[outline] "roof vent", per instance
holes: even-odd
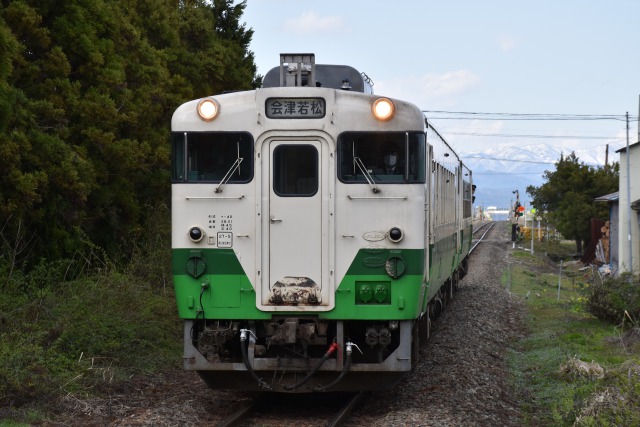
[[[289,87],[316,86],[315,79],[315,55],[309,53],[303,54],[299,53],[295,54],[288,54],[282,53],[280,56],[280,86],[285,87]]]

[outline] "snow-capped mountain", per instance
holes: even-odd
[[[546,144],[536,144],[524,146],[497,146],[481,151],[468,152],[460,151],[463,162],[473,171],[474,184],[477,184],[475,205],[492,206],[507,208],[515,197],[513,191],[518,190],[521,202],[528,203],[529,197],[526,193],[526,187],[530,185],[539,186],[544,183],[543,175],[546,170],[554,171],[556,162],[560,159],[561,155],[568,156],[573,150],[580,162],[594,166],[601,166],[605,164],[606,153],[604,149],[593,149],[572,150],[562,149]],[[618,161],[618,155],[610,148],[608,162]]]

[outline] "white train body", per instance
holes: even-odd
[[[418,336],[416,332],[419,319],[428,319],[435,299],[455,285],[471,242],[471,174],[441,138],[429,127],[420,109],[410,103],[389,99],[393,117],[376,118],[372,108],[379,98],[371,93],[366,77],[359,92],[328,87],[267,87],[258,90],[217,95],[208,99],[217,116],[212,119],[197,114],[201,99],[181,105],[173,115],[172,247],[174,254],[174,277],[179,315],[185,319],[185,368],[198,370],[212,387],[223,387],[230,377],[238,387],[250,388],[252,374],[278,371],[282,358],[276,346],[305,356],[288,360],[289,372],[305,372],[332,342],[341,348],[352,344],[370,353],[348,361],[351,376],[372,371],[392,373],[409,372]],[[345,354],[340,352],[318,371],[326,377],[346,368]],[[282,72],[283,84],[315,80],[315,63],[308,73]],[[388,332],[390,342],[377,342],[371,330]],[[289,390],[286,385],[252,382],[261,387]],[[237,350],[245,338],[250,350]],[[359,388],[347,381],[343,389]],[[429,132],[434,142],[426,143]],[[201,344],[209,337],[212,345]]]

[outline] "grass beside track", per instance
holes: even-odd
[[[559,244],[554,248],[534,248],[534,253],[516,248],[510,258],[511,263],[503,277],[504,287],[524,301],[527,309],[527,334],[512,350],[510,360],[515,386],[521,401],[523,426],[623,426],[640,425],[640,335],[638,325],[631,321],[618,325],[604,323],[586,311],[585,292],[594,280],[600,280],[597,270],[583,269],[580,263],[565,262],[560,275],[560,265],[550,261],[546,251],[551,250],[567,253],[573,244]]]
[[[174,294],[171,286],[163,286],[162,277],[167,277],[167,273],[158,268],[154,258],[146,257],[147,265],[136,264],[132,260],[130,267],[119,269],[103,263],[104,269],[66,281],[65,276],[73,265],[64,263],[44,264],[27,275],[17,273],[10,279],[0,280],[0,427],[12,427],[45,424],[60,410],[59,403],[63,401],[72,402],[86,400],[92,397],[116,394],[131,388],[129,384],[131,379],[179,369],[182,352],[182,323],[176,316]]]

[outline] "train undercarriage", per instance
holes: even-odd
[[[211,388],[270,390],[291,392],[340,391],[351,391],[388,388],[411,368],[411,338],[413,321],[331,321],[310,317],[275,317],[268,321],[185,321],[185,368],[197,371]]]
[[[311,316],[276,316],[267,321],[205,320],[186,320],[185,327],[184,369],[197,371],[210,388],[220,389],[265,390],[282,392],[305,393],[321,391],[345,391],[384,390],[392,387],[411,370],[419,355],[419,343],[428,340],[432,320],[438,316],[458,287],[449,281],[430,303],[426,314],[419,319],[398,321],[346,320],[333,321]]]

